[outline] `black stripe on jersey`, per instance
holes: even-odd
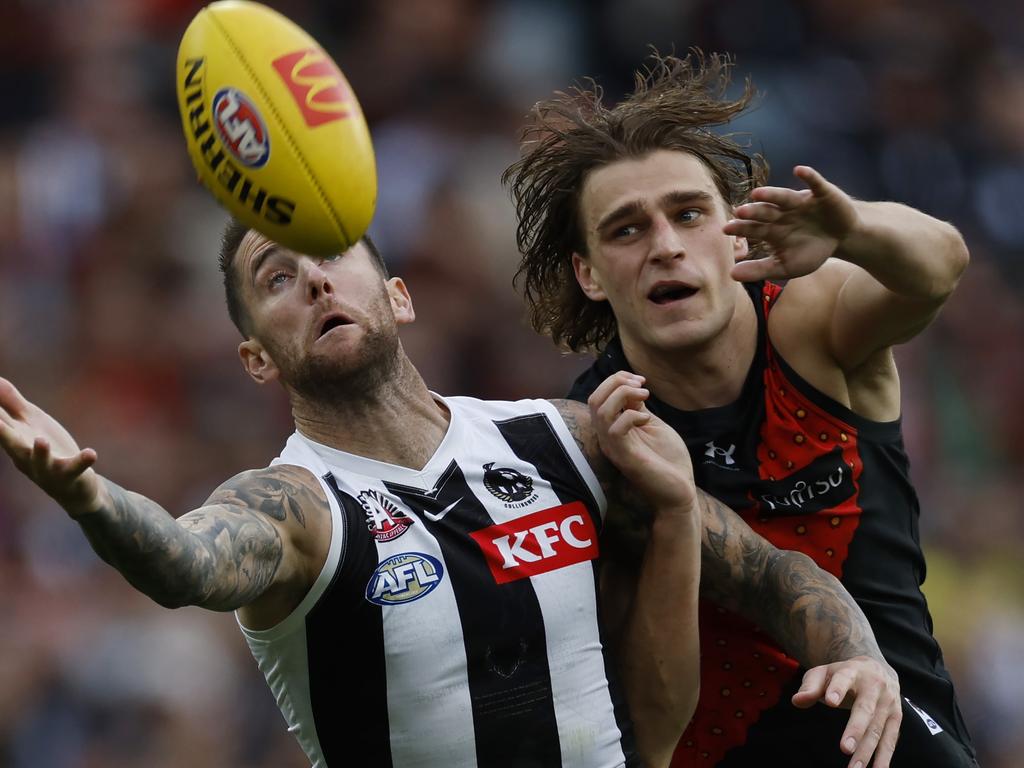
[[[365,523],[365,514],[357,500],[340,490],[333,476],[329,474],[324,477],[341,506],[344,527],[343,549],[339,566],[323,595],[306,618],[310,696],[317,734],[325,761],[330,767],[351,762],[353,744],[359,744],[362,764],[390,768],[392,764],[387,698],[387,682],[384,649],[382,608],[363,598],[365,587],[378,565],[377,546]],[[346,583],[350,588],[338,587]]]
[[[548,482],[562,503],[583,500],[598,533],[602,530],[602,520],[597,502],[588,485],[545,414],[536,414],[493,422],[519,459],[535,466],[540,477]],[[623,692],[609,654],[603,653],[606,674],[616,722],[622,735],[620,744],[630,768],[641,765],[636,749],[632,724]],[[598,625],[600,641],[605,649],[609,647],[598,601]],[[595,594],[599,594],[599,561],[593,563]]]
[[[457,602],[467,658],[467,673],[472,706],[478,768],[512,768],[520,766],[560,766],[561,760],[560,742],[554,710],[543,617],[536,594],[529,578],[497,585],[481,549],[469,535],[494,524],[483,504],[475,497],[458,465],[453,460],[431,491],[386,482],[387,488],[413,510],[440,545]]]

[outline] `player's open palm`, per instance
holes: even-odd
[[[91,467],[96,462],[96,453],[91,449],[81,449],[63,426],[47,413],[29,401],[6,379],[0,378],[0,444],[11,457],[17,467],[66,509],[70,511],[85,511],[94,504],[99,492],[99,479]]]
[[[852,198],[809,166],[796,166],[793,174],[808,185],[808,189],[800,190],[768,186],[756,188],[751,194],[751,202],[737,207],[734,218],[723,227],[725,233],[763,242],[768,246],[766,255],[760,258],[747,259],[736,264],[732,271],[732,278],[742,282],[751,282],[765,279],[784,279],[800,277],[815,271],[837,250],[843,240],[855,227],[857,215]]]
[[[650,412],[643,404],[650,394],[643,386],[644,378],[638,375],[620,371],[606,379],[588,399],[592,419],[602,451],[636,490],[640,492],[657,509],[691,511],[696,503],[696,491],[689,454],[681,437],[669,426]]]

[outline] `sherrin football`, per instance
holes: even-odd
[[[347,249],[365,234],[374,212],[377,186],[374,153],[365,120],[351,88],[335,63],[304,30],[269,7],[243,0],[220,0],[200,10],[187,29],[179,47],[176,78],[179,108],[190,157],[203,183],[232,215],[290,249],[312,255],[327,255]]]

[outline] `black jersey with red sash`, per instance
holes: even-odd
[[[758,315],[759,346],[738,400],[729,405],[697,411],[681,411],[651,398],[648,407],[683,435],[692,457],[697,484],[735,510],[758,533],[780,548],[799,550],[842,581],[867,615],[883,652],[900,677],[905,715],[894,766],[972,765],[973,751],[920,587],[926,572],[918,534],[919,503],[910,481],[899,421],[882,423],[867,420],[812,387],[786,364],[768,339],[766,317],[782,289],[770,282],[746,285]],[[672,766],[846,766],[849,759],[837,748],[849,713],[821,706],[799,711],[789,700],[799,685],[802,670],[765,634],[739,617],[704,601],[701,606],[701,691],[698,709],[676,751]],[[583,401],[608,376],[618,370],[632,370],[617,338],[575,383],[569,397]]]

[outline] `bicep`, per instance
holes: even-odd
[[[216,490],[204,506],[181,517],[178,522],[202,544],[207,572],[204,606],[218,610],[233,610],[253,603],[271,591],[292,586],[299,592],[309,574],[316,570],[311,562],[316,556],[314,544],[316,525],[308,526],[306,520],[319,508],[327,509],[327,500],[319,481],[306,470],[286,464],[269,469],[243,473],[228,481]]]
[[[215,610],[235,610],[258,599],[280,580],[285,553],[284,539],[277,527],[257,511],[239,505],[211,504],[193,511],[179,518],[178,523],[191,534],[195,542],[194,568],[203,585],[198,605]]]
[[[926,328],[936,316],[944,300],[903,297],[889,290],[863,269],[847,264],[850,273],[839,288],[829,328],[829,340],[832,354],[844,371],[854,371],[878,351],[908,341]]]

